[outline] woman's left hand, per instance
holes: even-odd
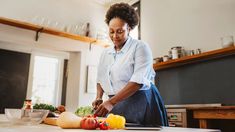
[[[106,101],[99,105],[99,106],[95,112],[94,114],[101,117],[107,116],[105,115],[113,109],[113,104],[109,101],[111,100],[108,100]]]

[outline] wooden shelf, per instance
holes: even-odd
[[[195,63],[197,62],[204,61],[212,59],[220,58],[226,56],[227,56],[235,54],[235,47],[233,46],[234,47],[224,48],[220,49],[206,52],[199,54],[191,56],[187,56],[177,59],[170,60],[168,61],[155,64],[153,66],[156,71],[165,69],[174,67],[181,66],[187,64]]]
[[[88,37],[78,35],[69,33],[54,29],[30,23],[16,20],[11,19],[2,17],[0,17],[0,23],[3,24],[12,26],[29,30],[36,31],[36,32],[39,31],[42,33],[50,34],[53,35],[67,38],[77,40],[88,43],[89,44],[93,44],[100,45],[105,47],[109,46],[108,44],[103,41]]]

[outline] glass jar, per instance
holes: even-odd
[[[168,55],[164,55],[163,58],[163,62],[165,62],[169,60],[169,56]]]
[[[234,46],[234,41],[233,36],[225,36],[221,38],[222,44],[222,48],[226,48],[229,47]]]
[[[32,109],[32,100],[25,100],[24,102],[23,109]]]
[[[154,62],[155,64],[159,63],[163,61],[163,58],[161,57],[156,57],[158,58],[154,58]]]
[[[183,53],[182,55],[182,47],[180,46],[175,46],[177,47],[172,47],[171,49],[172,59],[177,59],[181,57],[182,57]]]

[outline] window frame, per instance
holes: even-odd
[[[31,54],[30,64],[29,75],[28,81],[27,92],[26,98],[29,99],[31,99],[32,95],[33,85],[33,75],[35,59],[35,56],[40,56],[44,57],[55,58],[59,60],[59,67],[58,72],[59,70],[58,76],[59,74],[58,78],[57,87],[55,95],[55,104],[52,105],[59,105],[61,104],[62,88],[63,75],[62,72],[63,74],[64,62],[64,58],[62,56],[56,55],[52,53],[48,53],[37,51],[33,51]]]

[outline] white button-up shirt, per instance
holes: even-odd
[[[153,62],[152,53],[148,45],[141,41],[128,37],[128,38],[125,44],[120,51],[116,51],[114,47],[114,46],[108,48],[104,50],[102,54],[99,62],[98,69],[97,83],[100,83],[101,86],[104,91],[107,95],[114,95],[127,85],[128,82],[135,82],[139,84],[143,84],[142,88],[139,90],[146,90],[150,88],[150,84],[154,78],[155,74],[154,70],[153,69]]]

